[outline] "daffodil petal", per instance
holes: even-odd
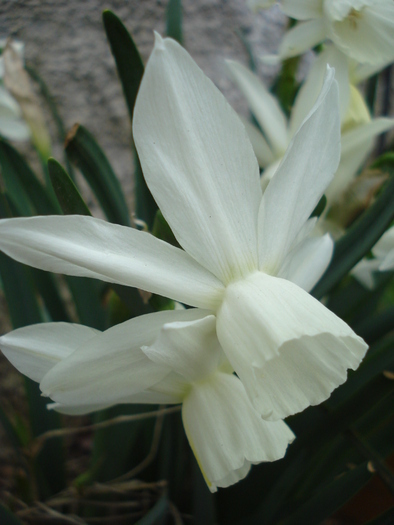
[[[380,260],[376,259],[363,259],[357,263],[355,267],[351,270],[351,274],[366,288],[370,290],[373,290],[375,286],[375,273],[379,271]]]
[[[334,80],[334,70],[329,68],[319,97],[309,114],[289,145],[286,154],[264,193],[259,214],[259,268],[270,274],[276,274],[297,235],[315,207],[332,178],[338,166],[340,155],[340,122],[338,108],[338,91],[337,84]]]
[[[247,121],[242,119],[244,125],[251,143],[260,167],[264,168],[274,162],[275,158],[273,153],[271,149],[266,140],[259,129],[254,125]]]
[[[293,137],[312,108],[318,97],[322,88],[328,65],[335,68],[335,79],[338,83],[340,111],[341,121],[345,115],[349,104],[350,94],[349,72],[348,59],[343,53],[333,46],[328,46],[324,51],[320,53],[311,68],[305,81],[297,94],[291,113],[289,127],[289,131],[290,137]]]
[[[190,310],[164,311],[137,317],[113,327],[89,340],[74,352],[56,365],[45,375],[40,385],[41,391],[55,401],[64,405],[69,405],[114,404],[148,388],[161,380],[170,372],[169,368],[152,362],[141,350],[142,346],[151,345],[155,340],[164,324],[171,322],[192,320],[208,314],[195,308]]]
[[[182,416],[187,437],[211,492],[215,492],[218,487],[225,487],[235,483],[246,476],[251,465],[266,461],[274,461],[283,457],[287,447],[294,439],[294,435],[283,421],[269,422],[262,420],[251,404],[241,383],[237,377],[219,372],[206,382],[193,386],[183,403]]]
[[[351,153],[360,148],[365,148],[365,141],[373,139],[378,135],[394,127],[394,118],[387,118],[381,117],[372,120],[364,125],[358,126],[348,131],[342,135],[341,145],[342,147],[342,156]]]
[[[187,253],[164,242],[147,233],[130,228],[109,223],[102,220],[84,216],[46,216],[40,217],[6,219],[0,220],[0,249],[13,258],[21,262],[44,270],[73,275],[91,277],[110,282],[133,286],[199,307],[212,308],[216,306],[223,289],[222,284],[210,273],[193,260]]]
[[[283,59],[299,55],[312,48],[321,42],[326,38],[326,31],[323,19],[321,18],[314,19],[299,23],[287,32],[284,37],[279,48],[279,56]]]
[[[44,323],[22,327],[0,337],[0,349],[10,362],[23,374],[35,381],[40,382],[46,373],[58,363],[72,353],[80,346],[101,332],[92,328],[80,325],[68,323],[59,322],[57,323]]]
[[[221,352],[221,348],[216,336],[216,320],[215,316],[211,315],[204,318],[186,322],[174,322],[164,325],[159,334],[155,342],[149,347],[143,347],[142,349],[149,359],[158,364],[169,367],[175,372],[181,375],[190,382],[199,380],[211,374],[218,366]]]
[[[276,156],[283,155],[286,149],[288,141],[287,134],[287,119],[275,97],[271,95],[259,78],[251,71],[236,61],[227,60],[226,63],[233,79],[246,98],[251,111],[258,122]]]
[[[261,196],[258,164],[244,127],[223,96],[198,67],[184,49],[171,39],[162,40],[157,34],[155,46],[146,68],[137,99],[134,114],[133,134],[146,181],[154,197],[180,244],[197,261],[224,282],[244,273],[245,269],[254,268],[257,263],[256,230],[256,219]]]
[[[366,343],[352,331],[350,327],[310,295],[289,281],[258,272],[241,281],[227,287],[223,303],[217,314],[217,335],[227,357],[243,383],[253,403],[266,419],[281,419],[327,399],[332,391],[346,380],[346,369],[356,369],[367,351]]]
[[[95,404],[91,405],[77,405],[79,406],[71,405],[64,405],[60,403],[51,403],[46,406],[50,410],[54,410],[60,413],[67,415],[74,416],[83,415],[91,413],[108,408],[113,404],[108,405],[104,404],[98,405]]]
[[[355,5],[355,13],[349,12],[345,19],[338,16],[336,21],[330,12],[332,2],[325,2],[324,8],[328,15],[331,19],[331,23],[327,24],[328,34],[337,47],[355,60],[361,63],[372,63],[390,61],[394,61],[394,3],[390,0],[380,0],[370,5],[366,2],[358,9]],[[349,7],[346,8],[350,11]]]
[[[295,3],[294,0],[281,0],[281,7],[284,13],[288,16],[295,19],[301,20],[305,20],[318,18],[323,15],[323,0],[297,0]]]
[[[372,250],[375,257],[379,258],[383,258],[387,256],[394,248],[394,226],[386,231],[375,245]]]
[[[315,236],[306,238],[290,251],[279,272],[278,277],[286,279],[292,282],[308,292],[314,287],[326,270],[331,260],[333,251],[334,244],[331,236],[327,234],[321,237]]]

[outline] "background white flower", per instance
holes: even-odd
[[[373,289],[375,286],[375,273],[394,270],[394,226],[391,226],[382,236],[372,249],[373,258],[369,259],[364,258],[353,268],[352,273],[366,288]]]
[[[254,125],[247,123],[246,127],[260,165],[265,170],[261,181],[264,188],[276,171],[287,147],[315,103],[322,87],[327,65],[335,67],[335,77],[339,86],[339,98],[341,121],[341,159],[334,178],[325,191],[329,207],[337,201],[354,178],[372,150],[376,136],[394,127],[394,119],[384,117],[372,119],[361,94],[353,83],[354,78],[358,79],[367,73],[348,61],[345,55],[330,45],[318,56],[298,94],[288,120],[274,96],[270,94],[258,77],[239,63],[232,61],[227,62],[232,77],[245,96],[254,115],[264,134]]]
[[[20,106],[4,86],[3,80],[4,74],[4,63],[3,58],[0,54],[0,135],[8,139],[18,141],[27,141],[31,136],[29,128],[23,118]],[[20,56],[23,59],[24,44],[20,42],[13,42],[12,45],[14,49]],[[7,42],[3,38],[0,42],[0,48],[2,52]]]
[[[286,33],[279,48],[279,57],[283,59],[300,54],[326,40],[330,39],[340,51],[361,63],[376,64],[376,63],[385,64],[394,61],[394,3],[390,0],[282,0],[280,4],[284,12],[289,16],[301,22]]]

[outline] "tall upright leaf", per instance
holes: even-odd
[[[122,87],[131,122],[132,123],[134,107],[139,87],[144,71],[144,66],[137,47],[128,31],[118,17],[112,11],[106,10],[103,13],[103,22],[106,33],[115,62]],[[145,182],[137,153],[135,153],[134,158],[135,170],[134,174],[135,184],[135,196],[136,216],[147,224],[149,229],[153,227],[154,218],[157,210],[157,206]]]
[[[76,124],[69,133],[66,142],[66,152],[71,161],[80,168],[83,175],[95,194],[105,214],[110,222],[130,226],[130,219],[127,204],[120,184],[105,154],[91,133],[81,125]]]

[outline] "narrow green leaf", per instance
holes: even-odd
[[[90,211],[80,194],[74,183],[68,174],[61,165],[53,158],[48,158],[48,167],[49,175],[52,185],[60,206],[64,214],[91,215]]]
[[[118,17],[112,11],[106,10],[103,13],[103,22],[106,33],[116,64],[130,118],[130,122],[132,122],[135,102],[140,84],[144,71],[144,66],[137,47],[128,31]],[[147,224],[149,229],[152,228],[157,206],[145,182],[137,153],[135,151],[134,158],[135,174],[134,172],[135,187],[136,217],[142,220]]]
[[[37,177],[20,153],[7,142],[0,138],[0,159],[1,171],[7,193],[17,207],[21,215],[26,216],[34,215],[38,214],[43,215],[58,213],[59,209]]]
[[[172,38],[178,42],[182,45],[183,44],[182,23],[182,0],[168,0],[166,12],[166,32],[167,36]]]
[[[394,330],[394,305],[384,311],[371,317],[364,319],[353,327],[357,334],[360,336],[369,344],[373,343],[390,332]]]
[[[367,466],[367,461],[357,467],[341,475],[315,494],[304,504],[295,511],[286,519],[280,522],[280,525],[298,525],[302,523],[319,524],[325,519],[329,517],[340,508],[355,494],[365,485],[372,475]]]
[[[107,328],[105,311],[102,304],[103,297],[102,297],[106,284],[97,280],[83,277],[65,276],[65,279],[73,297],[80,323],[100,330],[103,330]]]
[[[130,226],[130,219],[128,209],[121,186],[107,158],[103,151],[91,133],[81,125],[76,124],[69,133],[66,142],[66,152],[71,161],[79,168],[95,194],[105,214],[110,222]]]
[[[379,74],[375,74],[367,80],[366,84],[366,88],[365,97],[367,105],[372,115],[374,114],[375,103],[376,99],[377,89],[379,77]]]
[[[166,494],[163,494],[153,507],[142,519],[135,523],[135,525],[163,525],[167,522],[166,518],[168,513],[168,498]]]
[[[137,47],[128,31],[120,20],[114,13],[106,9],[103,13],[103,22],[107,37],[116,63],[118,74],[120,79],[130,118],[130,122],[132,121],[135,102],[138,90],[144,71],[144,66]]]
[[[152,230],[158,207],[145,181],[137,152],[134,153],[135,162],[135,199],[136,217],[142,220],[146,223],[149,230]]]
[[[372,167],[379,168],[390,173],[391,177],[382,189],[374,204],[350,227],[346,234],[337,241],[335,245],[333,257],[327,271],[322,278],[311,292],[315,297],[320,298],[329,292],[354,266],[363,256],[369,252],[389,226],[394,217],[394,154],[390,153],[385,155],[375,163]]]
[[[0,405],[0,423],[5,431],[5,432],[8,437],[9,441],[17,453],[20,454],[21,448],[23,444],[13,424],[8,416]]]
[[[335,407],[349,399],[363,388],[367,387],[368,383],[384,371],[390,369],[394,364],[394,356],[392,350],[394,346],[394,336],[378,342],[372,345],[363,361],[357,371],[350,373],[347,382],[342,385],[332,393],[331,397],[325,403],[331,407]]]

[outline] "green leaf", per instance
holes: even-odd
[[[279,522],[282,525],[298,525],[302,523],[319,524],[325,519],[329,517],[340,508],[355,494],[365,485],[372,475],[367,466],[367,461],[353,469],[341,475],[311,497],[306,503],[301,506],[286,519]]]
[[[128,209],[121,186],[107,158],[91,133],[81,125],[76,124],[72,129],[68,135],[66,143],[66,152],[71,161],[79,168],[95,194],[105,214],[110,222],[130,226],[130,219]]]
[[[120,79],[130,118],[130,122],[132,121],[135,102],[139,87],[144,71],[144,66],[137,47],[128,31],[120,20],[114,13],[106,9],[103,13],[103,22],[107,37],[116,63],[118,74]]]
[[[24,216],[36,215],[37,213],[43,215],[57,213],[58,210],[56,205],[50,198],[46,190],[39,181],[34,173],[19,152],[4,140],[0,138],[0,163],[2,176],[7,194],[17,207],[20,214]]]
[[[168,0],[166,12],[166,33],[168,37],[172,38],[178,42],[182,45],[183,44],[182,23],[182,0]]]
[[[353,326],[353,328],[357,334],[361,337],[370,345],[393,330],[394,324],[394,306],[391,307],[386,309],[386,310],[371,317],[367,317],[357,324]]]
[[[0,423],[5,431],[5,432],[8,437],[9,441],[17,453],[20,454],[23,444],[18,433],[10,419],[6,413],[0,405]]]
[[[23,523],[8,509],[3,505],[0,502],[0,523],[3,525],[23,525]]]
[[[158,207],[145,181],[140,163],[137,152],[135,152],[135,199],[136,217],[144,221],[146,224],[149,230],[152,230]]]
[[[392,351],[394,344],[394,336],[378,342],[371,347],[357,371],[350,373],[347,382],[342,385],[332,393],[331,397],[325,403],[331,407],[335,407],[349,399],[363,388],[367,387],[368,383],[384,371],[390,369],[394,364],[394,356]]]
[[[340,282],[340,281],[355,265],[361,258],[369,252],[389,226],[394,218],[394,206],[392,205],[394,198],[394,153],[389,153],[380,158],[371,166],[374,168],[379,168],[390,173],[391,177],[383,187],[379,195],[373,205],[366,211],[362,215],[336,243],[332,260],[328,269],[311,293],[315,297],[320,298],[325,295]]]
[[[56,196],[60,206],[64,214],[91,215],[90,211],[81,196],[76,186],[68,174],[61,165],[53,158],[48,158],[48,166],[49,176]]]
[[[130,118],[130,122],[132,122],[135,102],[140,84],[144,71],[144,66],[137,47],[128,31],[118,17],[112,11],[106,10],[103,13],[103,23],[107,36],[116,64]],[[145,182],[137,153],[135,151],[134,156],[135,174],[134,172],[136,203],[136,217],[144,221],[150,230],[152,228],[157,206]]]
[[[135,523],[135,525],[165,525],[168,512],[168,498],[166,494],[163,494],[153,507],[142,519]]]

